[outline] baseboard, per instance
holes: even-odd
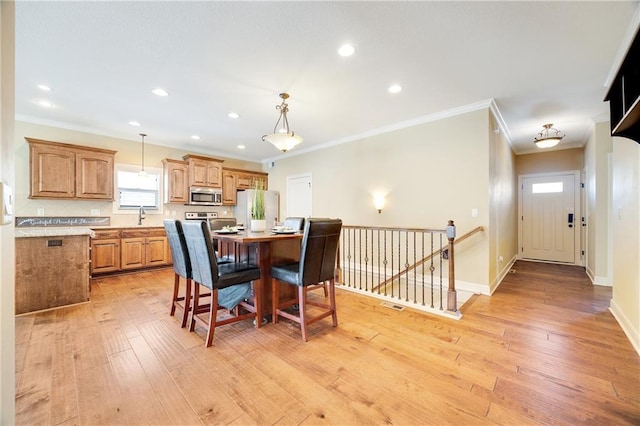
[[[593,285],[595,285],[611,287],[613,286],[611,279],[608,277],[596,276],[590,268],[586,267],[585,266],[585,271],[586,273]]]
[[[610,306],[609,310],[612,314],[621,327],[623,331],[627,337],[638,354],[640,355],[640,330],[635,329],[631,321],[627,318],[613,299],[611,299]]]
[[[499,273],[497,278],[491,283],[490,283],[488,295],[492,295],[497,289],[503,280],[512,268],[515,263],[517,259],[517,255],[514,255],[509,261],[506,265]]]

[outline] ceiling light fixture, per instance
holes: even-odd
[[[41,100],[37,102],[38,104],[39,105],[46,108],[51,108],[55,105],[54,104],[48,101],[44,100]]]
[[[234,112],[230,112],[228,115],[228,117],[233,119],[237,119],[241,116],[239,114]]]
[[[141,169],[139,173],[138,172],[138,176],[142,177],[146,177],[147,174],[144,167],[144,139],[147,135],[143,133],[138,134],[142,137],[142,141],[141,160]]]
[[[191,139],[195,140],[199,140],[202,138],[198,135],[195,134],[191,136]]]
[[[48,92],[50,92],[52,89],[48,86],[43,84],[39,84],[37,87],[42,90]]]
[[[286,152],[296,146],[304,140],[292,131],[290,129],[287,117],[288,109],[288,105],[285,101],[289,98],[289,94],[285,93],[279,95],[282,99],[282,103],[275,108],[280,111],[279,117],[274,127],[274,130],[272,134],[263,135],[262,140],[270,143],[283,152]]]
[[[556,146],[559,142],[565,135],[558,130],[552,127],[554,125],[552,123],[543,125],[543,130],[538,133],[537,137],[534,138],[534,142],[538,148],[548,148]]]
[[[140,127],[140,123],[136,121],[130,121],[128,124],[132,126],[138,127],[139,125]]]
[[[165,97],[169,95],[169,93],[165,90],[161,88],[157,88],[152,90],[152,93],[158,96]]]
[[[348,57],[353,55],[355,51],[355,49],[352,45],[348,44],[345,44],[339,48],[338,53],[339,55],[344,57]]]
[[[396,94],[402,91],[402,87],[400,85],[394,84],[395,85],[391,85],[388,89],[388,92],[392,94]]]

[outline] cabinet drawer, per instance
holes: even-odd
[[[95,236],[91,238],[94,240],[109,239],[116,239],[120,238],[121,232],[121,231],[117,229],[115,230],[97,230],[93,229]]]
[[[161,237],[165,236],[165,232],[164,228],[149,228],[145,229],[128,229],[122,230],[122,238],[134,238],[155,237]]]

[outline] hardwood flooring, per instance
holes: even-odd
[[[255,330],[249,321],[217,328],[212,347],[204,348],[204,328],[192,333],[180,327],[180,313],[175,317],[168,316],[173,280],[172,269],[93,280],[90,303],[17,317],[16,321],[17,423],[21,425],[167,424],[172,425],[223,424],[337,424],[341,425],[382,424],[418,425],[435,424],[555,424],[640,424],[640,359],[608,310],[612,289],[590,285],[583,268],[518,261],[492,297],[475,296],[462,307],[463,317],[460,322],[407,309],[401,312],[380,306],[380,301],[344,291],[337,290],[339,327],[332,328],[330,319],[311,325],[309,342],[303,344],[298,327],[287,320]]]

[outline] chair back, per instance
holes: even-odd
[[[174,272],[178,275],[187,278],[192,278],[192,271],[191,264],[181,222],[178,220],[167,219],[163,221],[167,238],[170,246]]]
[[[305,225],[301,251],[299,281],[298,285],[305,286],[310,285],[314,285],[327,280],[333,279],[338,245],[342,226],[342,221],[339,219],[308,219]]]
[[[193,280],[202,285],[211,289],[214,289],[217,283],[219,274],[218,267],[210,233],[208,223],[204,221],[183,222],[183,230],[190,259],[192,268]]]
[[[305,218],[303,217],[287,217],[284,222],[282,226],[300,231],[304,229],[305,222]]]

